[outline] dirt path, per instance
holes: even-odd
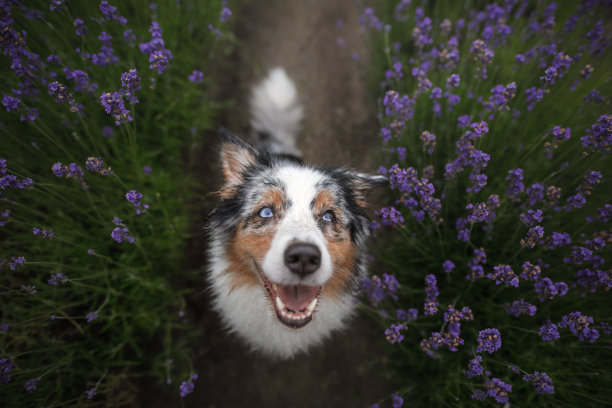
[[[358,6],[353,0],[292,1],[282,0],[249,1],[237,15],[235,26],[239,45],[230,65],[235,71],[226,73],[220,84],[240,108],[233,112],[226,112],[222,125],[238,134],[246,135],[248,97],[251,86],[271,68],[282,65],[296,84],[306,112],[300,145],[306,161],[319,165],[349,165],[360,170],[373,171],[374,164],[368,153],[378,145],[374,106],[366,105],[365,83],[360,76],[360,68],[350,56],[354,51],[361,60],[367,60],[367,51],[358,22]],[[381,330],[363,317],[355,319],[349,329],[336,335],[311,353],[287,362],[273,362],[249,352],[241,342],[223,332],[217,316],[209,311],[207,294],[190,299],[194,319],[205,331],[195,368],[199,375],[194,394],[185,400],[187,407],[365,407],[385,396],[387,392],[378,375],[381,352],[378,347],[382,335]],[[191,250],[193,263],[203,262],[201,243],[195,242]],[[216,174],[215,160],[206,160],[213,165],[205,165],[200,174],[210,183],[210,174]],[[337,45],[337,37],[344,38],[344,48]]]

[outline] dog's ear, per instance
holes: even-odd
[[[357,172],[350,172],[351,185],[356,203],[360,206],[364,208],[368,207],[367,198],[367,194],[377,187],[382,187],[388,185],[389,181],[386,177],[379,175],[373,175]]]
[[[246,172],[249,167],[254,166],[257,162],[258,153],[254,148],[230,132],[225,129],[221,128],[219,134],[221,141],[220,158],[225,182],[219,194],[222,196],[229,196],[235,193],[236,187],[244,183],[244,177]]]

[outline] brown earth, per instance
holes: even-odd
[[[221,99],[235,101],[234,107],[223,112],[221,125],[242,136],[247,134],[248,97],[250,88],[273,67],[282,66],[295,82],[305,111],[302,135],[299,145],[306,161],[318,165],[347,165],[363,171],[374,171],[374,163],[371,153],[378,145],[375,99],[366,96],[366,82],[363,77],[364,63],[368,58],[366,39],[358,22],[360,9],[354,0],[311,0],[305,1],[263,0],[249,2],[234,12],[237,42],[237,48],[224,69],[217,74]],[[335,335],[321,346],[290,361],[272,361],[249,351],[240,341],[222,330],[218,316],[210,311],[208,296],[203,289],[201,294],[189,299],[189,315],[204,331],[193,370],[199,374],[194,393],[182,401],[189,407],[365,407],[387,396],[389,391],[380,376],[382,353],[381,347],[382,330],[364,317],[356,318],[349,329]],[[209,150],[196,150],[195,170],[203,184],[203,192],[213,191],[219,181],[215,158]],[[195,239],[189,250],[189,267],[203,266],[205,244],[202,239]],[[147,401],[147,406],[169,406],[163,400]],[[350,56],[357,53],[358,62]]]

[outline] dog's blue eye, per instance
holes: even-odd
[[[334,219],[335,218],[333,213],[331,211],[327,211],[323,216],[322,219],[328,222],[332,222]]]
[[[273,217],[274,214],[271,208],[267,207],[265,207],[261,209],[259,213],[259,216],[263,218],[268,218]]]

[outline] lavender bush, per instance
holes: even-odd
[[[362,283],[369,313],[381,323],[381,339],[386,339],[389,356],[387,374],[398,391],[379,405],[401,406],[398,396],[416,406],[604,406],[612,401],[609,289],[612,285],[612,272],[605,256],[612,241],[609,161],[612,139],[610,2],[606,0],[557,3],[513,0],[491,2],[483,7],[466,2],[412,2],[405,0],[384,2],[379,10],[365,9],[361,22],[372,31],[381,80],[380,112],[382,148],[380,173],[389,177],[392,201],[378,211],[372,227],[380,242],[373,250],[382,270]]]
[[[162,0],[158,3],[0,0],[1,85],[0,132],[0,396],[1,406],[132,406],[137,393],[135,380],[153,377],[183,397],[188,394],[181,382],[195,381],[186,334],[177,338],[177,332],[195,332],[183,319],[184,296],[169,284],[170,276],[190,276],[181,266],[189,211],[184,197],[189,181],[183,172],[184,148],[197,142],[196,133],[211,126],[212,105],[206,95],[211,55],[224,42],[231,13],[224,1],[212,1],[202,4],[186,1]]]

